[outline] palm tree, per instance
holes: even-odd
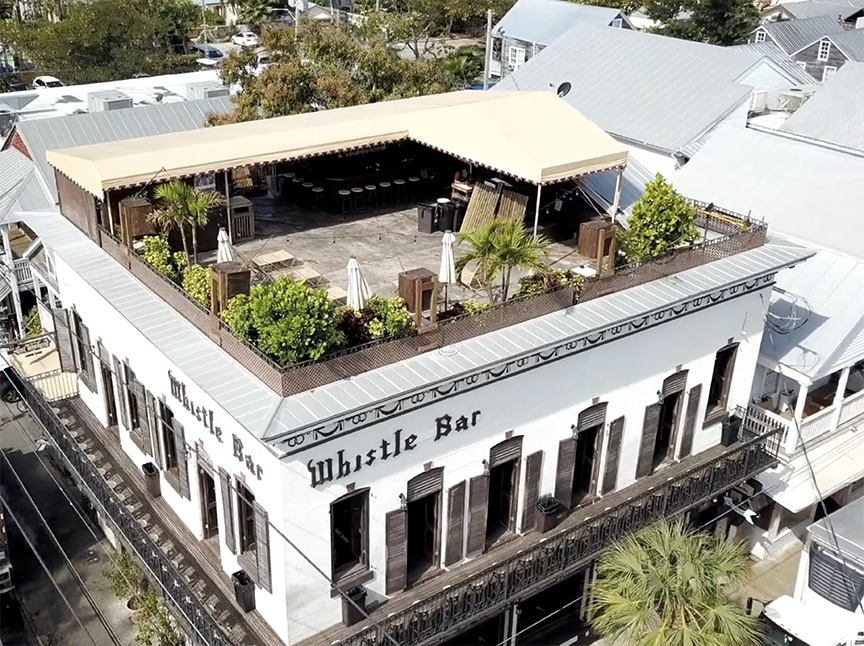
[[[756,646],[762,642],[757,623],[729,599],[729,593],[745,582],[749,574],[745,547],[688,528],[682,521],[668,522],[662,521],[628,536],[607,551],[599,560],[596,569],[597,579],[592,588],[591,608],[594,628],[606,639],[639,646]]]
[[[488,224],[478,230],[459,233],[459,240],[469,245],[468,251],[459,257],[456,263],[457,275],[461,276],[463,269],[472,261],[476,262],[478,267],[477,276],[487,290],[490,302],[493,302],[493,293],[494,281],[501,275],[501,302],[506,301],[513,269],[529,270],[546,272],[544,261],[549,243],[542,237],[535,237],[526,230],[521,222],[494,219]]]
[[[224,200],[220,194],[214,191],[201,191],[193,190],[193,195],[188,205],[189,211],[189,218],[192,235],[193,259],[193,264],[198,265],[198,251],[197,232],[198,228],[206,226],[209,220],[209,216],[212,209],[222,204]]]
[[[450,53],[443,59],[442,64],[445,71],[454,85],[454,89],[464,89],[469,87],[483,71],[483,60],[476,48],[472,47],[462,47]]]
[[[210,210],[223,202],[222,196],[213,191],[199,191],[183,181],[173,181],[157,186],[154,191],[154,198],[161,207],[150,215],[150,219],[155,222],[166,231],[177,229],[180,233],[184,251],[188,260],[190,255],[186,232],[187,227],[191,228],[193,251],[193,264],[197,264],[197,228],[207,224]]]

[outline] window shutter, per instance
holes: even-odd
[[[385,593],[390,595],[404,590],[407,584],[407,553],[406,548],[407,536],[406,527],[407,515],[406,510],[399,510],[388,512],[385,518],[386,544],[386,560]]]
[[[605,421],[607,407],[607,403],[602,403],[588,408],[581,412],[578,417],[577,426],[578,431],[582,431],[599,426],[604,425]]]
[[[604,495],[614,491],[617,485],[617,479],[620,455],[620,450],[623,434],[625,419],[623,416],[612,421],[610,428],[602,491]]]
[[[684,428],[683,430],[679,458],[687,457],[691,454],[693,441],[701,397],[702,385],[698,384],[691,389],[688,396],[687,408]]]
[[[55,341],[57,346],[61,371],[66,372],[76,372],[78,371],[70,323],[69,311],[62,308],[52,309],[55,331]]]
[[[525,503],[522,520],[522,532],[527,532],[534,528],[535,523],[536,507],[539,497],[539,491],[541,475],[543,452],[539,451],[528,456],[526,460]]]
[[[663,397],[666,397],[672,394],[684,391],[685,390],[689,370],[682,370],[672,375],[665,380],[664,380],[662,392]]]
[[[636,473],[637,478],[643,477],[649,475],[652,469],[652,464],[653,460],[656,436],[659,426],[661,404],[652,404],[646,408],[643,423],[642,437],[638,459]]]
[[[490,468],[513,460],[517,460],[521,458],[522,444],[523,436],[517,436],[493,446],[490,452]]]
[[[235,526],[233,510],[233,499],[229,477],[227,473],[223,468],[218,469],[220,484],[223,513],[223,519],[222,523],[224,530],[220,533],[224,534],[225,543],[232,554],[236,554],[236,549]]]
[[[559,446],[554,495],[557,500],[564,506],[569,508],[572,500],[572,489],[575,465],[575,459],[576,441],[570,437],[560,441]]]
[[[77,322],[78,333],[80,336],[81,345],[84,349],[84,356],[80,356],[80,364],[81,370],[86,377],[84,380],[85,384],[95,393],[95,378],[93,360],[93,354],[91,350],[90,335],[89,330],[86,325],[80,322],[80,317]]]
[[[131,430],[131,425],[129,420],[126,383],[125,383],[123,366],[117,357],[113,357],[112,362],[116,385],[116,392],[119,411],[120,425],[127,430]]]
[[[464,525],[466,485],[464,481],[450,488],[448,492],[448,514],[447,537],[445,553],[445,566],[452,566],[462,560],[464,551]]]
[[[258,585],[268,592],[272,592],[272,588],[270,564],[269,535],[269,523],[267,511],[257,502],[253,502],[255,529],[257,568],[256,576]]]
[[[155,462],[160,469],[164,469],[164,463],[160,437],[162,429],[162,420],[158,413],[158,407],[154,397],[149,391],[145,391],[145,400],[146,403],[143,414],[149,419],[148,426],[152,453]]]
[[[154,450],[152,441],[150,419],[147,412],[145,391],[142,384],[135,378],[134,373],[132,373],[132,395],[135,399],[138,412],[138,427],[140,430],[140,437],[142,444],[142,449],[147,455],[154,456]],[[156,463],[161,469],[161,465],[157,459]]]
[[[407,490],[407,500],[410,502],[417,500],[443,489],[443,468],[436,468],[412,478],[408,483]]]
[[[489,478],[487,474],[471,478],[469,488],[469,510],[467,552],[466,556],[471,557],[482,554],[485,549],[488,508]]]
[[[183,425],[179,423],[175,416],[172,420],[173,440],[177,455],[178,469],[179,493],[183,498],[190,499],[190,490],[188,468],[188,453],[185,441],[185,431]]]

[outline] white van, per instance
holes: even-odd
[[[850,620],[849,614],[838,610],[835,616],[823,606],[816,610],[789,596],[782,596],[766,605],[760,618],[765,632],[764,646],[864,646],[864,624],[860,618],[856,617]]]

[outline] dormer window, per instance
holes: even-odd
[[[756,32],[755,37],[755,41],[756,43],[760,43],[765,42],[766,38],[766,34],[765,32],[761,30]]]
[[[819,47],[817,61],[827,61],[830,53],[831,43],[828,39],[824,39],[819,43]]]

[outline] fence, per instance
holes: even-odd
[[[58,369],[30,377],[30,381],[40,392],[48,402],[55,402],[74,397],[78,395],[78,373],[64,372]]]
[[[32,282],[32,274],[29,260],[25,258],[14,260],[14,267],[16,279],[20,287]]]

